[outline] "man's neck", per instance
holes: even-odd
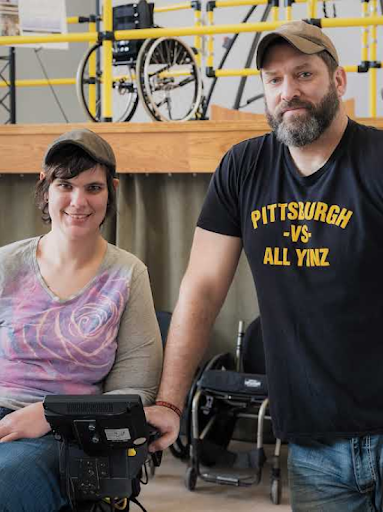
[[[288,147],[292,158],[299,173],[303,176],[308,176],[314,173],[322,167],[328,160],[339,143],[347,127],[348,119],[345,113],[340,111],[326,131],[314,142],[304,147]]]

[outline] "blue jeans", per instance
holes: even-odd
[[[379,512],[383,510],[382,484],[383,472],[383,435],[374,435],[359,438],[347,439],[333,439],[311,440],[290,444],[289,451],[288,463],[292,511],[297,512]]]
[[[54,440],[53,436],[49,434],[43,437],[34,439],[22,439],[12,442],[0,443],[0,512],[55,512],[67,505],[67,499],[61,493],[60,489],[57,441]],[[0,419],[12,411],[0,407]]]

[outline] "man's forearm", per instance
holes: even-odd
[[[182,409],[197,367],[206,350],[212,326],[223,304],[237,267],[242,247],[241,239],[206,231],[200,228],[196,228],[188,269],[182,281],[178,301],[173,316],[165,349],[165,359],[161,383],[158,395],[158,400],[167,401]]]
[[[166,344],[164,365],[161,383],[157,399],[172,403],[182,410],[196,370],[207,348],[211,329],[219,309],[213,306],[211,301],[199,298],[192,302],[186,299],[180,299],[174,312],[171,326]]]

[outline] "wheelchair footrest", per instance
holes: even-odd
[[[238,487],[245,486],[257,485],[261,479],[261,472],[256,472],[248,474],[243,474],[239,475],[238,473],[229,474],[231,473],[205,472],[201,471],[200,475],[203,480],[214,483],[225,485],[230,485]]]

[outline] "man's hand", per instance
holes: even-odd
[[[39,402],[25,407],[10,413],[0,420],[0,443],[5,442],[14,441],[21,438],[36,438],[41,437],[50,431],[50,425],[45,419],[43,407],[43,404]]]
[[[172,410],[161,406],[152,406],[144,408],[147,422],[149,423],[159,430],[161,437],[149,445],[149,451],[151,452],[162,451],[173,443],[177,439],[180,427],[180,419],[176,413]]]

